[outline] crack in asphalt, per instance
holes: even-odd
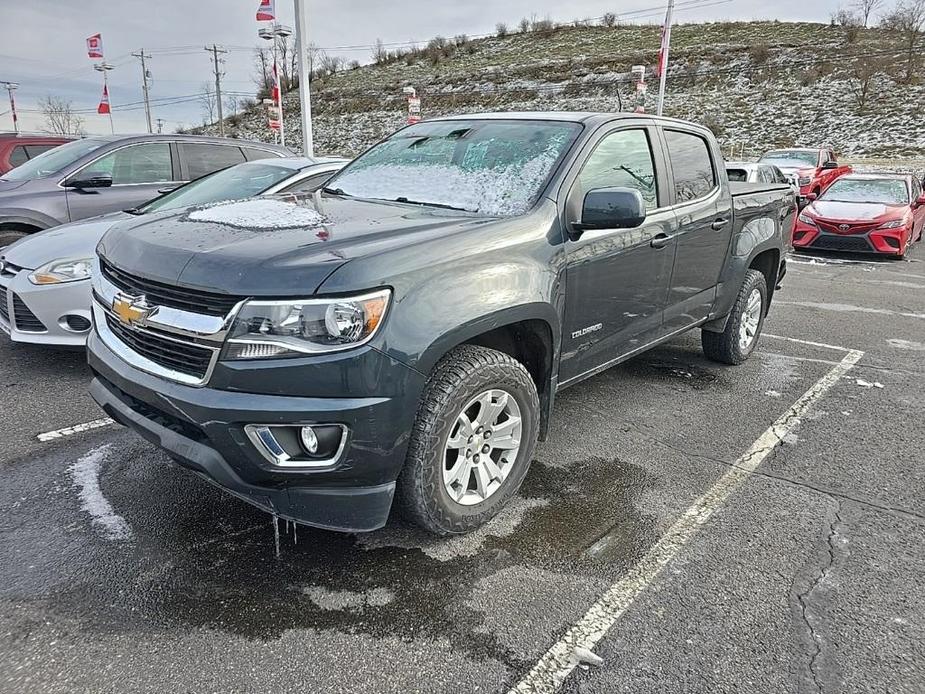
[[[817,574],[806,590],[796,595],[800,608],[800,614],[813,647],[808,666],[813,682],[819,692],[824,692],[824,683],[819,671],[819,660],[822,656],[823,651],[822,638],[816,629],[811,618],[809,603],[813,595],[826,580],[835,562],[836,549],[835,540],[839,526],[842,522],[840,513],[841,509],[841,500],[835,499],[836,506],[834,518],[829,525],[826,541],[827,554],[826,559],[818,569]]]

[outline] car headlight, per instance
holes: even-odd
[[[55,260],[47,263],[29,274],[28,278],[33,284],[42,285],[57,284],[89,279],[91,277],[93,258]]]
[[[386,289],[353,297],[275,301],[252,300],[244,303],[237,314],[228,335],[223,359],[245,359],[287,357],[333,352],[362,345],[372,338],[382,323],[392,292]]]
[[[878,228],[885,229],[893,229],[902,227],[906,225],[906,221],[902,219],[897,220],[893,220],[883,224]]]
[[[798,215],[798,219],[801,223],[806,224],[812,226],[816,226],[815,220],[804,213]]]
[[[812,178],[810,177],[806,177],[802,176],[798,178],[798,182],[800,186],[805,186],[810,184],[812,180]]]

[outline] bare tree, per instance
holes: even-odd
[[[318,72],[323,76],[332,76],[339,72],[345,63],[343,57],[331,55],[321,52],[319,55],[319,65]]]
[[[236,95],[227,95],[224,100],[225,109],[229,115],[233,116],[237,114],[240,108],[240,98]]]
[[[254,65],[256,71],[253,78],[259,92],[264,92],[269,89],[272,79],[272,50],[266,46],[257,46],[254,50]]]
[[[856,0],[854,6],[858,16],[859,16],[862,21],[863,28],[867,28],[872,15],[875,11],[881,8],[883,4],[883,0]]]
[[[917,66],[917,45],[925,23],[925,0],[899,0],[894,9],[885,16],[880,24],[885,29],[897,32],[901,34],[906,52],[906,65],[905,82],[912,82]]]
[[[371,56],[376,65],[383,65],[387,60],[389,56],[389,52],[385,47],[383,41],[377,37],[375,45],[372,50],[372,54]]]
[[[851,70],[850,88],[855,101],[858,115],[863,115],[867,107],[871,90],[875,77],[881,70],[883,66],[875,57],[865,56],[855,61]]]
[[[75,114],[71,101],[49,95],[38,101],[45,120],[45,131],[61,135],[84,135],[84,120]]]
[[[203,82],[200,88],[201,92],[199,100],[203,121],[203,125],[209,125],[215,122],[217,106],[214,89],[214,85],[208,82]]]

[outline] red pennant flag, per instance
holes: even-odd
[[[260,0],[260,4],[257,11],[256,16],[257,21],[273,21],[276,19],[275,14],[275,0]]]
[[[103,49],[101,37],[101,34],[96,34],[86,39],[88,57],[91,59],[103,59]]]
[[[101,100],[98,106],[98,114],[111,114],[108,91],[107,85],[104,85]]]
[[[273,63],[273,82],[271,98],[275,104],[280,104],[281,95],[279,75],[276,62]]]

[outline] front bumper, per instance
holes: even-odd
[[[793,232],[793,247],[797,250],[814,250],[887,255],[898,256],[903,254],[909,242],[907,230],[902,228],[892,229],[880,229],[865,233],[853,234],[834,234],[806,224],[798,223]]]
[[[245,501],[283,518],[318,527],[344,531],[370,531],[383,526],[388,518],[397,477],[403,464],[423,382],[421,375],[371,349],[350,357],[346,352],[342,363],[322,366],[329,376],[351,367],[348,360],[375,360],[378,370],[392,369],[391,383],[401,385],[388,396],[352,397],[343,393],[335,397],[310,397],[237,391],[229,381],[228,390],[179,384],[146,373],[125,363],[93,333],[88,342],[88,359],[94,375],[90,393],[109,416],[167,451],[177,462]],[[345,448],[331,468],[307,470],[275,467],[261,455],[245,432],[246,424],[279,424],[338,423],[348,431]],[[289,382],[312,382],[311,365],[289,367]],[[357,362],[355,369],[367,368]]]
[[[0,273],[0,302],[4,302],[0,314],[0,330],[16,342],[69,347],[84,347],[90,328],[91,282],[87,280],[54,285],[34,285],[28,279],[29,269],[17,269],[12,273]]]

